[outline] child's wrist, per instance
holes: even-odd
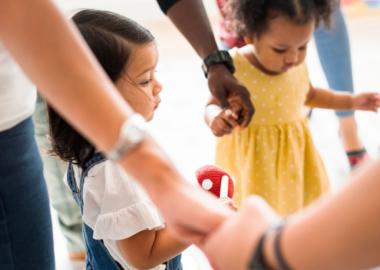
[[[214,120],[215,120],[215,116],[214,116],[210,114],[206,114],[205,119],[205,121],[208,127],[211,127]]]
[[[348,99],[347,102],[348,106],[347,106],[349,110],[355,109],[354,108],[354,101],[355,95],[348,95]]]
[[[214,120],[223,110],[218,106],[214,104],[209,104],[206,108],[205,120],[208,126],[210,126]]]

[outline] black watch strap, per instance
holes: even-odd
[[[249,270],[266,270],[270,269],[264,257],[263,249],[267,233],[267,231],[265,231],[261,236],[254,251],[252,258],[249,265]]]
[[[286,220],[284,220],[275,226],[275,228],[276,234],[274,240],[274,252],[277,263],[280,269],[281,270],[290,270],[292,269],[287,262],[284,257],[283,254],[281,247],[281,244],[282,234],[286,225]]]
[[[235,72],[235,68],[233,64],[233,61],[228,51],[222,50],[217,50],[208,55],[203,61],[202,69],[207,79],[208,73],[208,71],[211,66],[217,64],[222,64],[226,66],[229,71],[233,74]]]

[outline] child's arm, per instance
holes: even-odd
[[[117,241],[117,244],[122,254],[130,264],[139,269],[149,269],[165,262],[182,252],[189,245],[179,241],[170,234],[167,229],[163,229],[159,230],[147,230],[140,232],[129,238]]]
[[[239,118],[232,114],[232,110],[223,110],[219,105],[217,101],[214,97],[211,97],[205,110],[205,122],[210,128],[214,135],[218,137],[231,133],[234,128],[239,125],[236,119]]]
[[[353,95],[349,94],[342,93],[338,93],[335,91],[327,90],[311,86],[306,99],[305,105],[312,107],[331,109],[340,110],[359,110],[376,111],[380,105],[380,95],[375,92],[370,92]]]

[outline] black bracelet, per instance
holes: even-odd
[[[267,231],[263,232],[259,239],[259,240],[253,253],[253,255],[249,264],[249,269],[252,270],[267,270],[271,269],[268,264],[265,258],[264,253],[264,244],[269,230],[265,230]]]
[[[277,264],[278,265],[280,270],[290,270],[292,269],[286,261],[282,254],[281,247],[281,237],[284,229],[286,225],[286,221],[285,220],[281,222],[275,227],[276,233],[274,240],[274,252]]]

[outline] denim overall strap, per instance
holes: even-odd
[[[75,177],[73,166],[73,165],[70,161],[68,164],[66,180],[69,187],[76,202],[79,207],[82,214],[83,216],[82,202],[81,204],[79,189],[76,182]]]
[[[80,181],[79,188],[80,196],[82,203],[82,208],[83,206],[83,192],[84,180],[87,176],[87,175],[91,168],[100,163],[105,161],[106,160],[104,156],[102,154],[98,153],[96,153],[87,161],[85,163],[82,169],[82,172],[80,176]]]
[[[101,270],[105,269],[110,270],[119,270],[123,269],[112,257],[105,246],[102,240],[97,240],[93,238],[93,230],[83,222],[83,235],[86,245],[87,250],[86,267],[87,270]],[[72,164],[69,164],[68,173],[67,177],[68,183],[73,193],[75,199],[80,207],[83,216],[83,193],[84,181],[90,170],[96,165],[106,160],[104,156],[99,153],[96,153],[86,162],[82,169],[82,172],[80,176],[79,189],[76,182]]]
[[[184,269],[182,267],[181,258],[181,254],[177,256],[170,260],[165,263],[166,267],[166,270],[180,270]]]

